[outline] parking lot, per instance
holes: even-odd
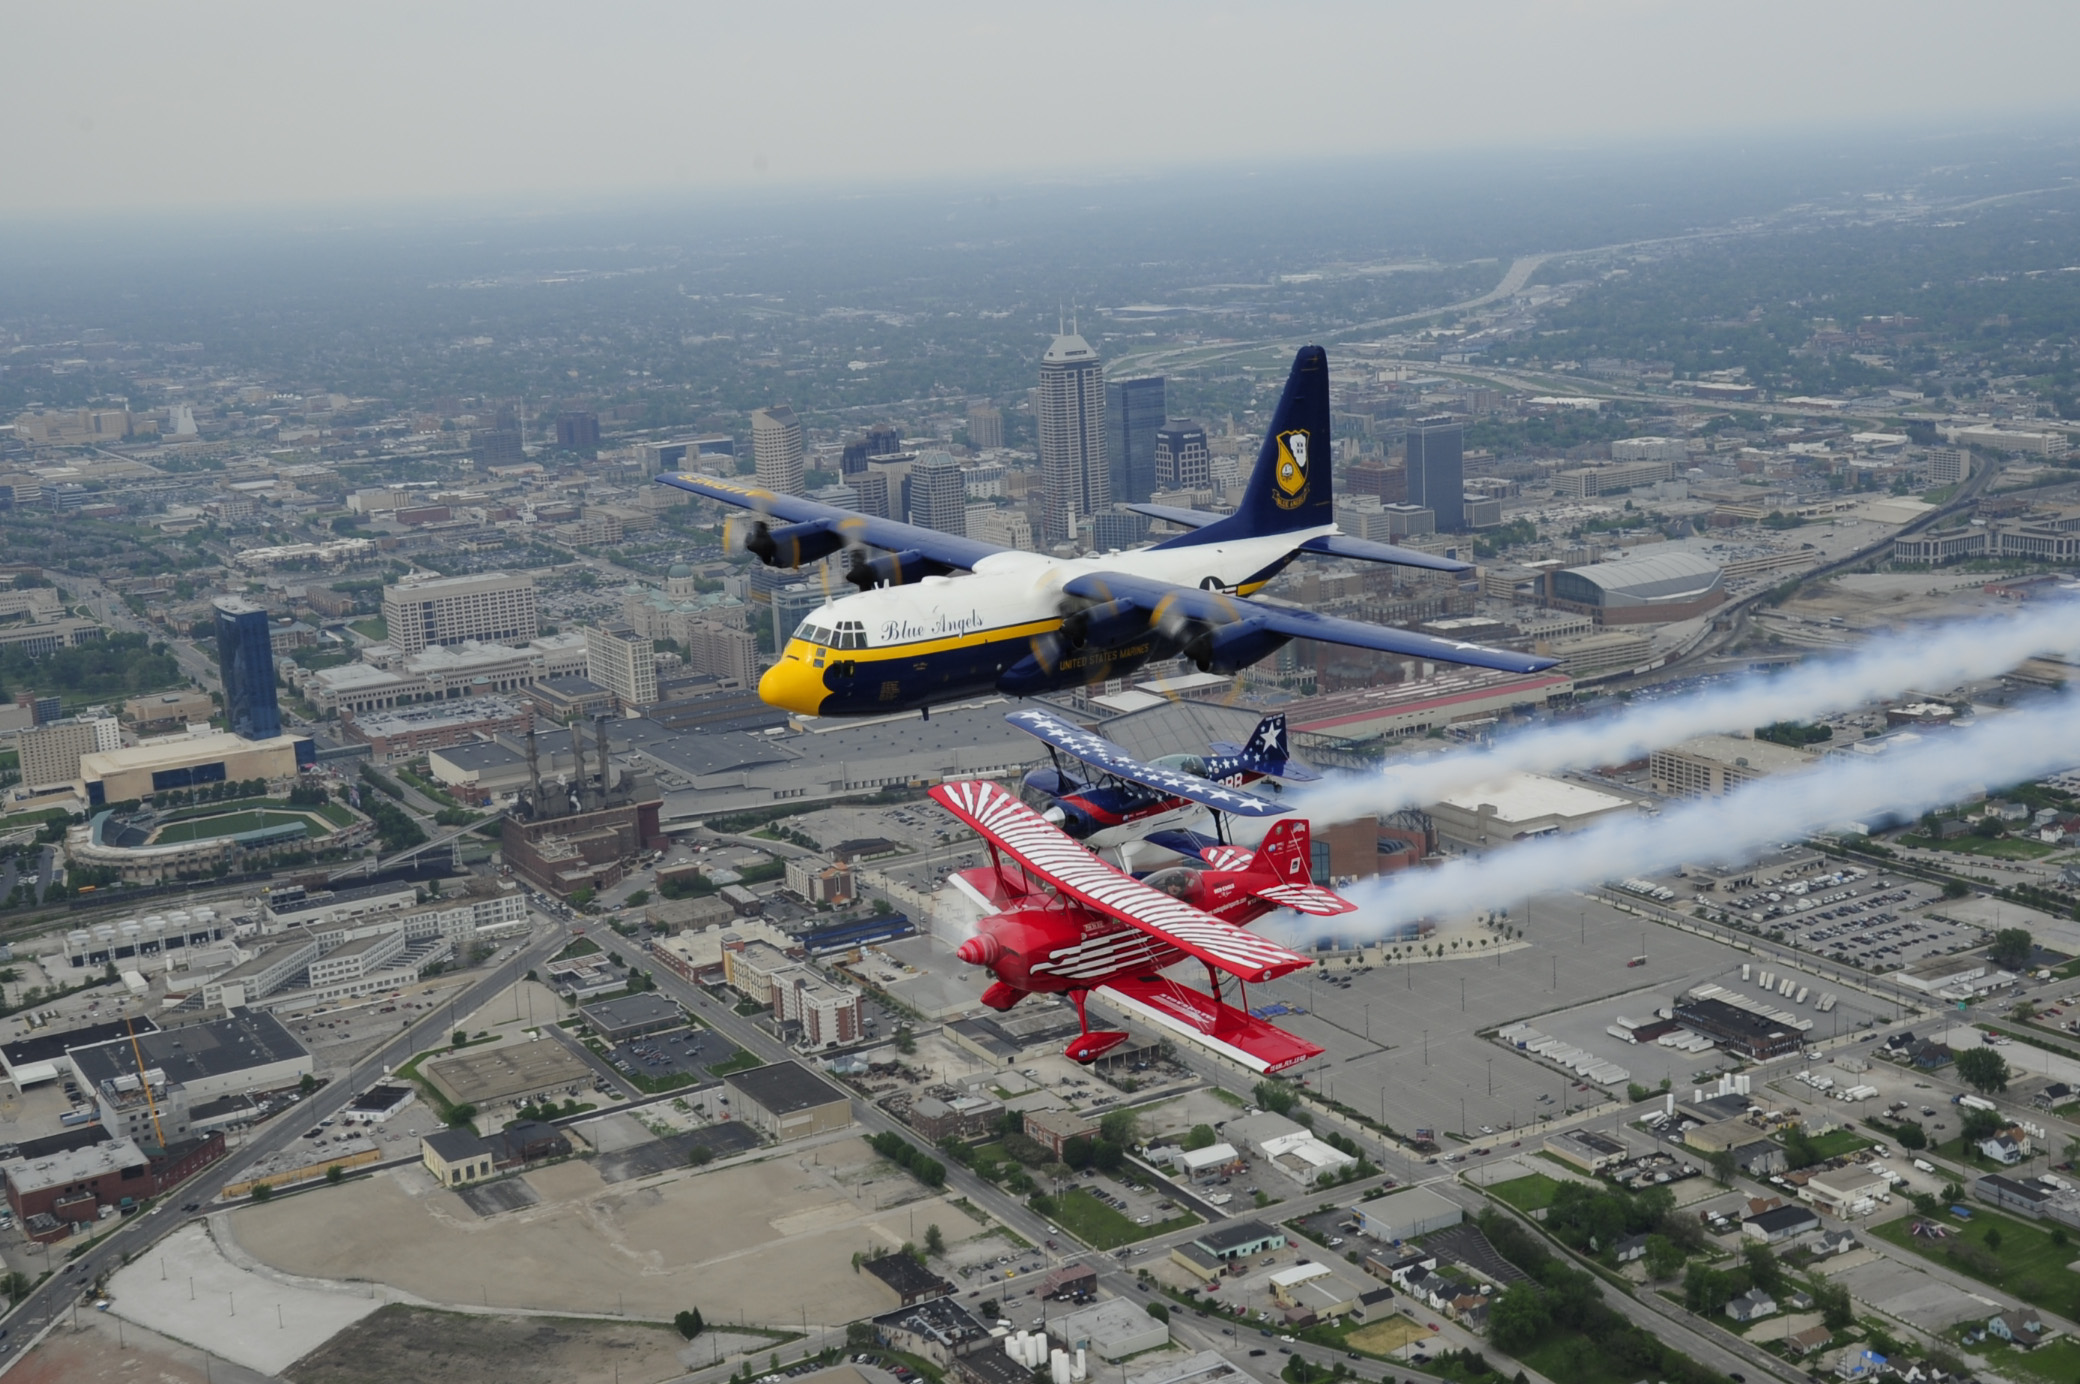
[[[704,1028],[692,1028],[652,1034],[616,1045],[609,1049],[609,1059],[622,1072],[660,1080],[683,1074],[702,1080],[708,1079],[708,1067],[726,1062],[738,1055],[739,1049],[715,1032]]]
[[[1941,898],[1936,885],[1854,869],[1772,888],[1747,891],[1728,901],[1734,918],[1757,930],[1781,932],[1785,943],[1841,964],[1852,964],[1875,973],[1888,973],[1924,959],[1968,949],[1980,941],[1979,928],[1941,916],[1941,910],[1928,908]]]

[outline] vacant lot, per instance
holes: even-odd
[[[659,1321],[695,1306],[710,1320],[800,1327],[805,1303],[811,1326],[887,1310],[885,1289],[851,1267],[855,1252],[881,1253],[922,1238],[931,1223],[956,1240],[978,1228],[968,1216],[880,1160],[857,1137],[846,1137],[739,1166],[606,1184],[592,1162],[576,1160],[525,1175],[542,1200],[483,1218],[416,1168],[398,1170],[231,1213],[230,1229],[246,1252],[288,1273],[389,1284],[428,1302],[636,1316]]]
[[[688,1345],[669,1327],[565,1318],[479,1316],[391,1305],[341,1334],[288,1369],[284,1377],[296,1384],[480,1384],[643,1384],[677,1376],[687,1369],[680,1354]]]
[[[1081,1188],[1075,1188],[1055,1199],[1053,1219],[1077,1238],[1093,1248],[1107,1250],[1200,1223],[1199,1218],[1189,1213],[1145,1226],[1098,1200]]]
[[[2068,1267],[2077,1255],[2068,1232],[2047,1228],[1975,1207],[1970,1221],[1961,1225],[1947,1214],[1930,1217],[1908,1216],[1870,1227],[1870,1232],[1967,1276],[1995,1286],[2049,1312],[2069,1312],[2080,1291],[2080,1276]],[[1939,1241],[1913,1235],[1910,1228],[1919,1219],[1949,1227],[1951,1234]]]
[[[1534,1174],[1491,1185],[1486,1190],[1516,1209],[1529,1213],[1550,1206],[1560,1185],[1560,1181],[1541,1173]]]
[[[1353,1348],[1376,1355],[1387,1355],[1410,1343],[1425,1339],[1434,1334],[1419,1323],[1401,1317],[1390,1317],[1349,1333],[1346,1339]]]

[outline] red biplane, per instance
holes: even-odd
[[[1090,1030],[1084,1004],[1090,990],[1102,988],[1123,1008],[1260,1072],[1277,1072],[1318,1055],[1324,1050],[1249,1014],[1246,988],[1312,965],[1310,959],[1246,930],[1246,924],[1281,906],[1324,917],[1350,912],[1356,906],[1311,881],[1308,823],[1294,818],[1277,823],[1256,851],[1222,846],[1207,851],[1209,870],[1178,867],[1139,880],[1103,862],[1008,791],[989,781],[959,781],[933,788],[930,795],[987,842],[993,864],[956,873],[954,885],[988,912],[957,952],[963,961],[988,968],[996,978],[981,999],[995,1010],[1008,1010],[1029,992],[1066,993],[1077,1008],[1081,1030],[1066,1055],[1087,1064],[1127,1039],[1127,1032]],[[1206,966],[1211,995],[1163,977],[1161,971],[1190,957]],[[1239,1007],[1223,1001],[1221,973],[1236,977]]]

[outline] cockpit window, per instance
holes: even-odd
[[[834,627],[822,625],[813,616],[804,620],[795,633],[795,638],[824,647],[839,649],[861,649],[868,646],[863,622],[856,620],[837,621]]]
[[[1159,757],[1151,762],[1155,765],[1194,777],[1205,779],[1208,775],[1204,759],[1198,755],[1177,754]]]
[[[1179,900],[1190,900],[1194,891],[1197,872],[1189,867],[1178,866],[1156,872],[1147,877],[1145,882],[1148,886]]]

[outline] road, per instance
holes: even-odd
[[[210,1203],[221,1189],[258,1160],[289,1145],[308,1124],[336,1115],[365,1086],[421,1050],[444,1045],[450,1013],[465,1006],[473,1010],[547,959],[568,940],[567,924],[551,920],[552,926],[538,929],[522,949],[477,979],[453,1003],[429,1011],[290,1112],[284,1111],[243,1147],[168,1193],[154,1209],[133,1217],[98,1242],[74,1264],[55,1271],[4,1319],[11,1336],[0,1348],[0,1374],[4,1374],[49,1325],[66,1312],[98,1274],[143,1254],[154,1242],[184,1225],[189,1216],[163,1214],[169,1204]]]

